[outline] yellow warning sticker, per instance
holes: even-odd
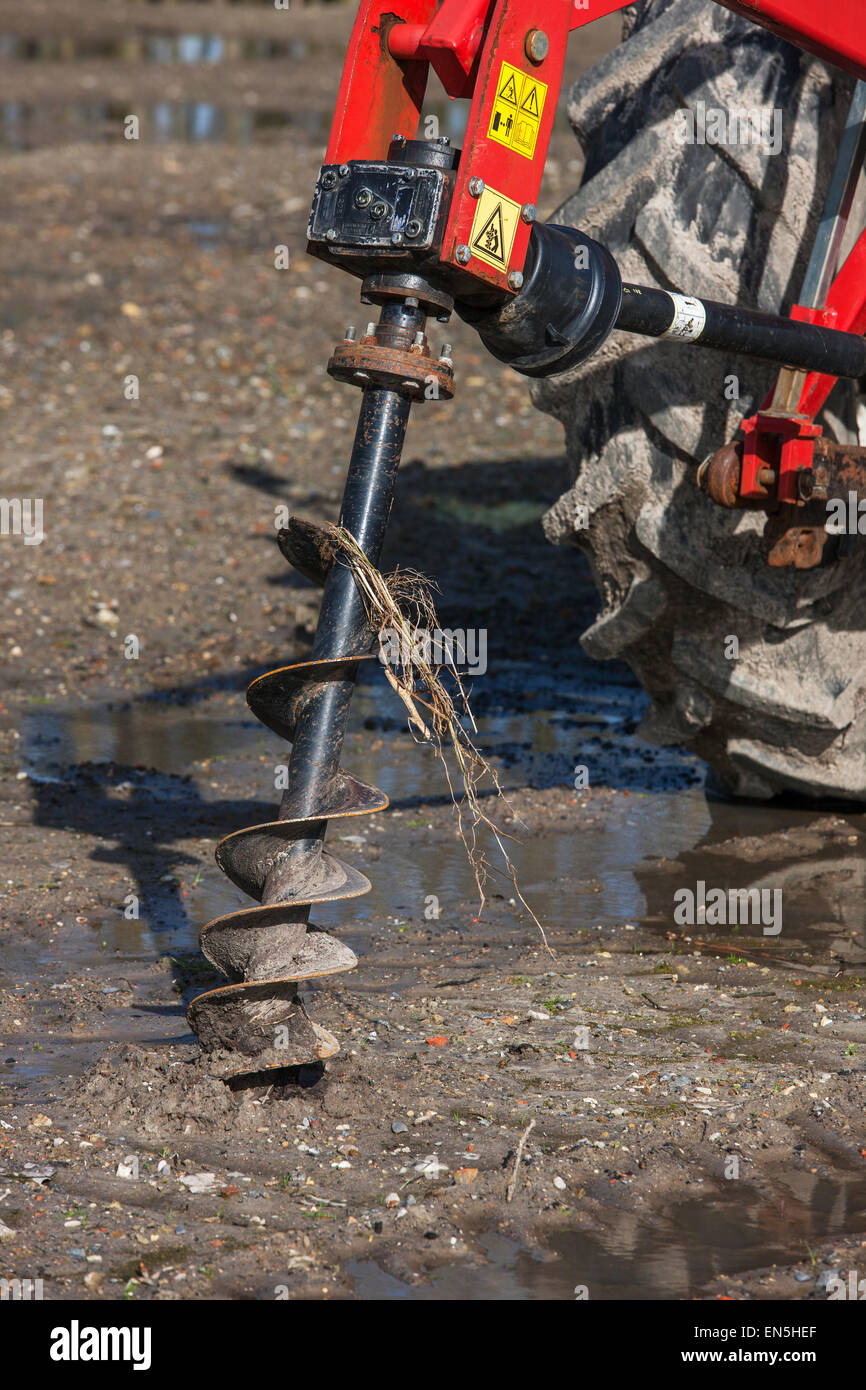
[[[547,85],[503,61],[497,85],[497,94],[488,131],[488,137],[528,158],[533,158],[548,89]]]
[[[470,248],[474,256],[500,271],[507,271],[520,217],[520,205],[487,186],[479,199],[471,233]]]

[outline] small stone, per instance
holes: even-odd
[[[408,1128],[407,1124],[400,1120],[393,1120],[391,1126],[391,1131],[396,1134],[408,1132]]]
[[[555,1176],[553,1179],[553,1184],[556,1189],[560,1191],[566,1190],[567,1184],[560,1176]]]
[[[205,1193],[212,1192],[216,1183],[216,1175],[208,1171],[181,1177],[180,1182],[192,1193]]]
[[[479,1172],[478,1168],[472,1167],[466,1167],[455,1170],[454,1177],[455,1182],[462,1185],[468,1185],[475,1181]]]
[[[799,1282],[811,1282],[812,1277],[808,1272],[799,1270],[794,1273],[795,1280]]]

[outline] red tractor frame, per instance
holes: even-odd
[[[471,99],[464,145],[440,259],[467,284],[482,282],[508,292],[519,289],[561,84],[569,32],[626,7],[624,0],[447,0],[396,0],[386,13],[378,0],[362,0],[354,27],[326,157],[328,164],[385,157],[394,132],[416,132],[431,66],[450,97]],[[836,377],[784,369],[761,410],[743,423],[743,440],[732,485],[730,472],[709,494],[726,506],[795,504],[821,492],[803,486],[822,428],[813,422],[836,383]],[[863,0],[714,0],[729,9],[861,79],[866,79],[866,18]],[[839,268],[836,263],[844,215],[835,228],[836,244],[827,248],[823,273],[807,304],[793,306],[789,317],[862,336],[866,330],[866,229]],[[506,249],[500,264],[485,255],[479,237],[479,189],[495,189],[500,206],[513,212],[497,230]],[[772,563],[799,563],[789,549]]]

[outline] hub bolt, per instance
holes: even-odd
[[[549,40],[547,35],[543,30],[533,29],[528,32],[525,41],[525,52],[530,61],[536,64],[542,63],[549,54]]]

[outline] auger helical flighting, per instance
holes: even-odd
[[[287,784],[276,820],[232,833],[217,845],[216,861],[231,880],[258,903],[208,922],[200,934],[202,954],[227,976],[227,983],[192,1000],[188,1016],[216,1074],[230,1078],[322,1061],[338,1052],[337,1038],[309,1017],[298,992],[302,982],[354,969],[358,959],[348,946],[308,921],[315,904],[357,897],[372,887],[364,875],[329,852],[324,844],[328,823],[384,810],[389,799],[339,767],[352,694],[360,662],[376,658],[374,632],[352,570],[325,529],[294,520],[280,535],[280,548],[294,566],[324,586],[318,627],[308,660],[260,676],[249,688],[246,699],[257,718],[292,745]],[[440,398],[453,394],[450,359],[432,359],[424,330],[427,314],[413,295],[386,300],[379,323],[357,343],[350,331],[328,364],[332,375],[363,387],[362,402],[339,520],[372,564],[378,567],[412,401],[425,398],[431,380]]]

